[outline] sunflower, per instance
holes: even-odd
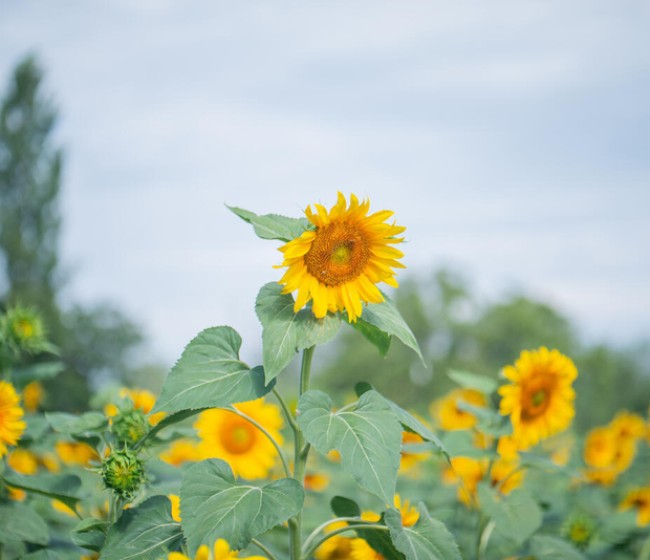
[[[23,388],[23,400],[26,411],[31,412],[36,412],[43,400],[44,394],[44,389],[40,382],[36,381],[32,381]]]
[[[21,436],[26,428],[26,424],[23,420],[24,411],[20,406],[20,398],[13,385],[5,381],[0,381],[0,458],[4,456],[7,452],[7,446],[16,445]]]
[[[642,527],[650,524],[650,486],[648,487],[636,488],[628,493],[619,507],[620,510],[627,510],[633,508],[637,510],[637,525]]]
[[[636,442],[634,438],[621,436],[620,427],[616,419],[608,425],[595,428],[589,432],[585,441],[583,456],[587,466],[586,477],[591,482],[607,486],[612,485],[620,474],[627,470],[634,460],[636,453]]]
[[[564,430],[569,426],[575,413],[573,403],[576,395],[571,385],[579,373],[571,359],[563,355],[558,351],[543,347],[534,351],[523,351],[513,366],[504,367],[503,375],[513,383],[498,388],[501,396],[500,409],[501,414],[510,416],[513,427],[513,439],[521,450],[530,448],[541,440]]]
[[[324,541],[317,549],[314,554],[316,560],[342,560],[351,558],[351,544],[354,539],[337,534]],[[349,526],[345,521],[332,523],[326,527],[325,532],[328,533]]]
[[[196,443],[189,439],[183,438],[174,441],[167,450],[164,451],[159,454],[159,458],[163,461],[174,466],[179,466],[187,462],[191,462],[199,460],[200,458]]]
[[[70,466],[78,465],[88,467],[95,461],[99,461],[99,454],[90,446],[83,442],[76,442],[58,441],[55,445],[55,450],[58,457],[65,465]]]
[[[384,560],[385,557],[381,554],[373,549],[364,539],[357,538],[351,539],[350,546],[351,549],[349,559],[352,560]]]
[[[328,312],[346,311],[349,322],[355,322],[362,314],[362,303],[381,303],[385,298],[375,284],[382,282],[397,288],[394,268],[405,268],[398,260],[404,254],[390,245],[402,243],[403,238],[397,237],[406,228],[385,222],[394,212],[385,210],[368,215],[370,204],[368,199],[360,203],[354,193],[350,197],[349,208],[343,194],[339,192],[337,202],[329,212],[321,204],[315,204],[315,212],[308,206],[304,212],[315,228],[308,230],[279,249],[284,254],[284,262],[279,266],[289,268],[278,283],[284,285],[283,294],[299,291],[294,306],[295,314],[313,299],[312,311],[316,318],[324,318]]]
[[[198,446],[199,456],[203,459],[215,457],[228,462],[235,475],[247,479],[264,479],[277,461],[277,451],[266,435],[250,422],[233,412],[221,409],[212,409],[202,412],[194,425],[201,440]],[[236,409],[252,419],[265,428],[278,445],[282,445],[283,439],[280,430],[282,426],[282,419],[279,407],[262,399],[234,405]]]
[[[430,414],[435,418],[442,429],[449,431],[470,429],[476,425],[477,419],[475,415],[470,412],[459,407],[459,403],[466,403],[478,407],[485,407],[487,404],[487,400],[484,394],[477,390],[464,388],[458,388],[450,392],[442,398],[432,403],[430,407]]]
[[[610,423],[611,428],[619,438],[626,439],[630,439],[636,441],[642,438],[645,434],[646,426],[644,420],[640,415],[628,412],[629,411],[620,411]]]
[[[21,474],[28,475],[34,475],[38,470],[38,460],[35,454],[28,450],[19,448],[12,451],[7,457],[7,463],[13,470]]]

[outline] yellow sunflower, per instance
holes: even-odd
[[[459,403],[463,402],[478,407],[485,407],[487,404],[487,400],[484,394],[477,390],[464,388],[459,388],[451,391],[442,398],[432,403],[430,407],[430,412],[433,418],[435,418],[442,429],[448,431],[469,429],[475,426],[477,422],[476,416],[469,411],[463,410],[459,407]]]
[[[21,436],[26,428],[26,424],[23,420],[24,412],[20,405],[20,398],[13,385],[5,381],[0,381],[0,458],[4,456],[7,452],[7,446],[16,445]]]
[[[211,409],[201,413],[194,425],[201,441],[198,445],[199,456],[203,459],[210,458],[219,458],[228,462],[235,475],[246,479],[258,479],[266,477],[277,461],[277,451],[266,435],[246,419],[229,410]],[[262,399],[236,404],[235,408],[264,427],[278,444],[282,446],[283,440],[280,430],[283,422],[279,407]]]
[[[61,461],[66,465],[71,466],[78,465],[88,467],[95,461],[99,461],[99,456],[95,450],[87,444],[83,442],[74,442],[58,441],[55,445],[55,451]]]
[[[342,560],[349,559],[351,554],[351,548],[352,538],[338,534],[329,538],[322,543],[315,552],[314,555],[317,560]],[[346,522],[336,522],[329,525],[324,531],[327,533],[349,526]]]
[[[528,449],[540,441],[564,430],[569,426],[575,413],[574,406],[575,394],[572,384],[578,373],[573,361],[558,351],[543,347],[534,351],[523,351],[513,366],[504,367],[503,375],[513,383],[498,388],[501,396],[500,409],[501,414],[510,416],[513,427],[513,439],[521,450]]]
[[[159,454],[159,458],[163,461],[174,466],[179,466],[186,462],[191,462],[200,460],[200,457],[196,442],[189,439],[184,438],[173,441],[169,448]]]
[[[22,449],[18,448],[9,453],[7,460],[8,465],[16,472],[26,475],[34,475],[38,470],[38,460],[36,455],[27,449]]]
[[[384,560],[385,557],[381,554],[373,549],[364,539],[359,538],[351,539],[350,546],[351,550],[349,556],[345,557],[351,560]]]
[[[177,522],[181,523],[180,506],[180,496],[173,494],[169,494],[168,497],[171,503],[171,511],[172,519]]]
[[[44,389],[40,382],[36,381],[32,381],[23,388],[23,400],[25,409],[29,412],[36,412],[43,400],[44,394]]]
[[[646,426],[644,420],[640,415],[628,412],[629,411],[620,411],[610,423],[611,428],[619,438],[630,439],[636,441],[644,437]]]
[[[637,525],[642,527],[650,524],[650,486],[647,487],[639,488],[633,490],[628,493],[619,507],[620,510],[627,510],[633,508],[637,510]]]
[[[299,291],[293,308],[296,313],[309,302],[313,300],[312,311],[316,318],[324,318],[328,312],[346,311],[349,322],[355,322],[362,314],[362,303],[381,303],[385,299],[375,284],[382,282],[397,288],[394,268],[405,268],[398,260],[403,257],[403,253],[390,245],[402,243],[403,238],[397,237],[406,228],[385,222],[394,212],[385,210],[368,215],[370,204],[367,200],[360,202],[353,193],[348,206],[344,195],[339,192],[337,202],[329,211],[320,204],[315,204],[315,212],[308,206],[304,213],[316,229],[306,231],[279,249],[284,254],[284,262],[279,266],[289,268],[278,283],[284,285],[283,294]]]

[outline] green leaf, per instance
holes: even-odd
[[[52,429],[57,432],[69,435],[76,435],[106,430],[108,424],[108,420],[104,414],[97,412],[88,412],[78,416],[71,414],[59,412],[46,413],[45,416]]]
[[[519,544],[524,542],[542,525],[542,511],[532,497],[523,489],[516,490],[504,497],[499,497],[496,492],[483,483],[478,486],[478,494],[482,510],[494,521],[497,531],[503,536]]]
[[[448,373],[448,377],[457,384],[463,388],[474,389],[488,395],[495,391],[498,385],[497,381],[487,376],[460,370],[450,370]]]
[[[387,354],[391,344],[391,335],[385,332],[378,327],[368,322],[362,318],[359,318],[356,322],[350,323],[353,328],[358,331],[370,342],[377,348],[381,356],[385,357]]]
[[[81,485],[81,480],[75,475],[56,475],[50,474],[24,475],[7,471],[2,476],[5,482],[10,486],[41,495],[61,501],[73,509],[80,499],[78,492]]]
[[[272,389],[272,385],[264,386],[264,373],[261,367],[251,368],[239,359],[239,352],[241,345],[241,336],[233,329],[226,326],[207,328],[190,342],[164,382],[161,394],[152,412],[164,411],[170,413],[193,409],[220,407],[256,399],[265,395]]]
[[[585,556],[578,551],[575,547],[565,540],[555,537],[543,535],[538,535],[531,538],[531,551],[537,560],[584,560]]]
[[[231,211],[248,223],[252,225],[257,236],[263,239],[276,239],[287,242],[299,237],[303,232],[314,227],[306,218],[291,218],[275,214],[259,215],[247,210],[235,207],[227,206]]]
[[[28,441],[40,441],[43,436],[49,431],[50,427],[44,415],[42,414],[31,414],[24,417],[27,425],[26,430],[21,437],[21,441],[24,443]]]
[[[328,342],[334,338],[338,332],[341,324],[340,316],[329,314],[322,319],[316,319],[310,308],[302,309],[297,314],[293,312],[294,300],[291,294],[282,294],[282,286],[276,282],[271,282],[263,286],[257,296],[255,310],[263,328],[263,360],[266,384],[274,379],[291,361],[297,352],[310,347]]]
[[[361,319],[366,322],[382,331],[387,335],[391,337],[395,336],[400,340],[408,347],[415,351],[425,367],[427,366],[420,350],[419,345],[414,335],[394,304],[384,293],[385,301],[378,304],[370,303],[364,307]]]
[[[341,466],[353,476],[359,485],[379,497],[387,504],[392,504],[400,458],[400,449],[402,428],[385,399],[375,391],[369,391],[363,394],[353,409],[332,412],[332,402],[328,395],[320,391],[310,390],[301,396],[298,406],[298,422],[308,442],[324,455],[334,448],[341,454]]]
[[[137,507],[125,510],[117,522],[109,529],[101,555],[102,560],[159,560],[169,550],[179,550],[183,539],[180,524],[173,520],[171,514],[171,501],[165,496],[155,496],[150,498]]]
[[[16,369],[12,371],[12,376],[17,386],[22,387],[33,381],[40,381],[52,378],[64,370],[65,368],[62,362],[47,362],[39,363]]]
[[[447,529],[443,523],[430,517],[426,508],[421,502],[418,508],[420,512],[420,516],[416,524],[411,527],[403,527],[400,512],[392,508],[386,511],[384,518],[394,544],[397,549],[404,554],[407,560],[462,560],[458,547],[452,535]]]
[[[104,544],[107,532],[110,526],[109,522],[94,518],[86,518],[76,525],[70,534],[72,542],[78,546],[93,551],[99,552]]]
[[[330,502],[330,506],[334,514],[338,517],[361,517],[361,510],[358,504],[354,500],[341,496],[334,496]]]
[[[188,469],[181,485],[181,511],[183,530],[187,540],[190,553],[194,555],[202,543],[211,546],[217,538],[223,538],[235,549],[241,549],[257,536],[282,523],[295,515],[301,510],[304,498],[303,489],[296,480],[287,478],[274,481],[262,487],[237,483],[227,463],[218,459],[210,459],[196,464]]]
[[[0,542],[4,543],[17,540],[29,542],[44,545],[48,543],[49,539],[49,531],[46,523],[33,509],[26,505],[21,503],[0,504]]]

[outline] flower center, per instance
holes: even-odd
[[[337,286],[357,278],[362,272],[370,256],[369,243],[364,231],[355,225],[344,222],[342,223],[333,223],[325,227],[317,229],[316,236],[309,251],[305,256],[305,264],[310,274],[327,286]]]
[[[248,451],[253,446],[255,439],[254,429],[247,423],[235,423],[224,431],[221,438],[223,446],[229,453],[236,454],[242,454]]]
[[[22,339],[27,339],[31,338],[34,334],[34,328],[31,322],[24,320],[18,320],[14,325],[14,329],[17,335]]]
[[[547,386],[543,383],[534,383],[533,385],[524,389],[522,397],[522,404],[521,419],[525,421],[531,421],[543,414],[548,409],[550,402],[551,387]]]

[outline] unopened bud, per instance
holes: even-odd
[[[123,450],[113,450],[105,460],[102,465],[102,476],[107,487],[112,489],[120,496],[126,499],[131,499],[137,491],[144,480],[144,469],[143,462],[139,459],[135,453],[126,448]]]

